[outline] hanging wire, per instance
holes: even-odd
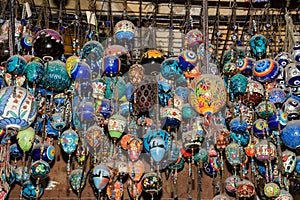
[[[75,8],[76,10],[75,14],[74,18],[75,16],[75,22],[76,20],[75,24],[74,33],[76,40],[76,44],[75,44],[79,49],[82,46],[81,41],[81,19],[82,21],[81,7],[80,0],[76,0],[76,4]]]
[[[220,43],[219,53],[220,51],[221,52],[225,40],[225,31],[223,32],[224,28],[221,27],[225,24],[224,18],[227,21],[228,18],[231,17],[229,13],[229,15],[224,17],[222,13],[225,9],[224,7],[225,3],[221,1],[220,6],[220,16],[211,16],[211,13],[210,16],[215,21],[216,21],[216,17],[221,19],[220,20],[220,32],[221,32],[224,33],[224,41],[222,37],[222,43]],[[163,25],[169,24],[170,20],[170,18],[164,13],[160,13],[158,14],[156,19],[159,24],[164,23]],[[263,17],[263,9],[255,9],[258,10],[257,15],[255,19],[258,25],[264,25],[264,23],[259,22]],[[174,13],[174,27],[177,28],[180,23],[185,20],[180,19],[181,15],[176,14],[176,16]],[[43,7],[39,6],[38,5],[36,9],[34,8],[34,4],[30,3],[32,10],[34,14],[32,17],[32,22],[34,23],[37,21],[35,15],[34,11],[36,10],[41,11]],[[57,20],[56,22],[59,12],[59,8],[57,8],[51,7],[53,14],[55,26],[57,26]],[[212,33],[214,30],[214,34],[209,34],[212,38],[211,42],[215,42],[216,38],[216,34],[215,34],[217,29],[212,26],[216,26],[216,22],[215,25],[211,24],[210,26]],[[243,13],[238,15],[237,22],[243,24],[245,23],[240,21],[240,19],[244,19],[242,20],[243,22],[246,17],[247,19],[246,12]],[[115,12],[115,10],[113,10],[113,15],[114,20],[117,18],[122,17],[122,9],[119,11]],[[103,12],[107,13],[107,8],[101,9],[102,8],[97,8],[97,18],[99,21],[99,13]],[[292,9],[291,14],[292,17],[295,21],[295,23],[298,23],[296,18],[295,20],[295,14],[296,8],[290,8],[288,9]],[[75,9],[67,7],[65,8],[67,9],[63,9],[63,13],[66,12],[69,13],[73,12],[74,14]],[[64,23],[69,25],[70,24],[70,19],[65,17],[64,14],[63,14],[64,18]],[[138,2],[127,2],[131,4],[137,5],[137,9],[139,3],[144,3],[141,1],[142,2],[136,1]],[[277,13],[281,10],[276,8],[276,16],[278,16],[277,20],[278,19],[281,20]],[[100,0],[100,4],[102,2],[104,2],[106,6],[108,1],[109,0]],[[120,4],[120,3],[124,3],[124,0],[117,0],[119,1],[114,1],[114,3],[116,2]],[[201,8],[199,11],[203,12],[201,6],[199,5],[194,5],[198,7],[196,8]],[[218,1],[217,0],[216,2],[214,2],[215,7],[216,9],[218,5]],[[228,44],[231,44],[231,40],[227,41],[226,47],[228,47]],[[145,13],[142,8],[141,10],[140,8],[141,15]],[[194,19],[198,20],[201,18],[197,15]],[[277,43],[277,48],[284,43]],[[79,30],[85,28],[85,27],[84,23]],[[49,20],[50,26],[52,22],[51,20],[50,22],[50,14],[48,18]],[[137,14],[136,19],[138,20],[139,16],[138,11]],[[247,32],[241,31],[243,35],[244,36]],[[83,34],[79,34],[82,38],[85,34],[84,32]],[[178,6],[184,7],[186,5],[181,5],[179,4]],[[238,5],[244,5],[239,2],[238,1]],[[76,2],[74,8],[76,8],[77,7]],[[270,16],[269,18],[273,15],[270,12]],[[109,25],[110,26],[108,22],[107,24],[107,29]],[[30,2],[33,0],[28,0],[26,1]],[[42,19],[42,25],[44,21],[42,17]],[[190,20],[186,20],[187,24]],[[176,35],[174,35],[174,39],[176,39]],[[127,13],[131,12],[128,9]],[[231,8],[233,4],[232,3],[230,9],[233,9]],[[221,53],[219,55],[219,57],[221,57]],[[243,37],[242,37],[240,38],[247,39]],[[4,6],[0,8],[3,9]],[[6,13],[4,12],[8,13],[8,11],[3,12]],[[168,48],[167,46],[163,48]],[[176,49],[174,51],[177,53]],[[139,21],[142,23],[142,20]],[[246,26],[246,31],[247,31],[247,27]],[[99,1],[97,0],[97,4]],[[102,19],[102,21],[106,21],[104,20]],[[197,25],[198,27],[198,23],[197,21]],[[49,11],[48,7],[47,10]],[[154,0],[155,3],[156,0]],[[240,9],[240,7],[237,8]],[[222,61],[222,59],[219,60]],[[247,7],[249,10],[248,6]],[[3,15],[6,16],[5,14]],[[101,21],[101,16],[100,19]],[[177,3],[176,6],[177,7]]]
[[[270,27],[268,31],[269,32],[268,37],[269,35],[268,41],[269,39],[269,56],[270,58],[274,58],[274,54],[276,53],[276,36],[275,31],[277,28],[277,26],[276,21],[274,24],[274,17],[273,19],[274,13],[276,11],[272,10],[272,13],[269,20]]]
[[[139,22],[138,26],[139,32],[139,42],[140,52],[142,48],[142,43],[143,39],[142,34],[142,5],[143,1],[141,0],[139,0]]]
[[[126,20],[127,18],[127,0],[124,0],[123,5],[123,13],[122,14],[123,20]]]
[[[95,38],[98,42],[99,40],[99,25],[97,19],[96,15],[97,17],[97,9],[96,4],[97,0],[94,0],[93,4],[94,8],[93,6],[93,11],[95,14],[95,21],[96,19],[95,24]]]
[[[47,8],[47,12],[48,18],[51,22],[53,20],[52,11],[49,0],[47,0],[46,2]],[[49,24],[48,25],[47,27],[49,28]],[[49,23],[49,21],[47,22]]]
[[[22,18],[22,16],[20,16],[20,11],[22,15],[22,8],[21,8],[19,0],[16,0],[15,2],[15,6],[14,10],[15,14],[15,18],[18,19]]]
[[[191,13],[191,0],[188,0],[186,4],[186,12],[185,17],[184,30],[184,34],[185,34],[189,31],[191,23],[190,19]]]
[[[214,60],[216,65],[218,65],[219,59],[219,41],[222,36],[222,34],[219,30],[220,14],[219,8],[220,4],[220,0],[219,0],[218,5],[218,7],[216,13],[216,19],[214,23],[213,34],[212,32],[212,37],[211,41],[214,42],[215,50]],[[216,40],[214,40],[214,38],[216,35]],[[217,31],[217,33],[214,32]]]
[[[203,23],[202,18],[203,9],[202,5],[199,5],[199,19],[198,24],[199,22],[198,27],[199,30],[204,28],[203,27],[202,21]]]
[[[9,4],[9,0],[4,0],[4,2],[2,4],[3,7],[2,7],[0,15],[0,20],[6,20],[4,19],[5,17],[5,9],[6,11],[8,4],[9,6],[8,2]]]
[[[61,30],[61,26],[63,25],[63,18],[62,13],[63,15],[62,9],[63,11],[63,5],[64,1],[62,0],[61,0],[59,5],[59,9],[58,24],[58,30]]]
[[[219,27],[220,11],[220,1],[222,0],[218,0],[216,11],[216,17],[214,21],[213,31],[212,34],[211,41],[217,43],[214,39],[216,35],[216,31],[219,31]],[[218,38],[217,39],[218,41]]]
[[[169,36],[168,51],[169,56],[171,56],[172,57],[174,53],[173,48],[174,33],[173,32],[174,28],[173,21],[173,15],[174,1],[172,0],[170,0],[169,9],[170,7],[170,23]]]
[[[240,39],[242,43],[243,45],[244,43],[244,35],[247,27],[252,27],[250,26],[251,22],[251,15],[253,8],[253,6],[251,2],[249,2],[249,5],[247,13],[244,24],[242,29],[242,33],[241,34]]]
[[[111,0],[108,0],[108,21],[110,21],[110,28],[109,37],[112,37],[113,35],[113,24],[114,24],[112,12],[112,4]]]
[[[98,39],[98,30],[97,26],[98,28],[96,17],[94,19],[94,16],[96,16],[96,1],[94,0],[89,0],[89,6],[90,16],[86,16],[90,18],[86,20],[89,22],[89,30],[85,38],[85,40],[91,40]],[[93,30],[93,26],[95,26],[95,30]],[[91,20],[95,20],[94,22]],[[95,23],[95,25],[92,24]]]
[[[10,3],[10,18],[9,35],[9,48],[10,56],[14,55],[15,53],[15,0],[11,0]]]
[[[18,54],[21,54],[20,41],[23,36],[23,34],[25,23],[24,23],[26,16],[26,10],[25,3],[27,3],[27,1],[22,2],[23,4],[23,6],[21,16],[21,28],[18,39]],[[18,3],[18,7],[20,7],[19,2]]]
[[[48,0],[44,0],[43,2],[44,6],[44,14],[43,12],[44,16],[43,15],[44,19],[44,26],[45,28],[49,28],[49,19],[50,21],[52,17],[50,17],[51,15],[51,11],[50,7],[49,2]]]
[[[158,5],[159,1],[157,0],[155,1],[153,0],[152,3],[154,5],[153,16],[152,22],[150,27],[151,35],[150,33],[151,37],[151,41],[152,41],[150,45],[151,48],[156,48],[156,37],[157,21],[157,16],[159,7]]]
[[[236,10],[236,0],[234,2],[234,3],[230,8],[232,11],[230,15],[230,18],[227,19],[229,19],[227,29],[226,37],[223,47],[220,60],[219,65],[220,67],[221,65],[221,61],[222,63],[223,59],[226,49],[228,40],[229,40],[229,37],[231,30],[235,10]]]
[[[49,8],[50,10],[50,4],[48,7],[48,2],[47,0],[43,0],[40,10],[37,22],[38,27],[41,28],[49,28],[49,14],[50,16],[48,9]]]
[[[38,16],[38,14],[34,0],[28,0],[28,2],[31,6],[30,7],[32,10],[34,14],[35,12],[35,15],[33,14],[32,18],[34,18]]]
[[[236,22],[237,9],[237,5],[236,0],[235,0],[233,4],[232,15],[232,24],[233,26],[229,28],[232,28],[234,31],[235,32],[233,36],[231,37],[235,37],[235,34],[239,33],[238,32],[238,24]],[[237,38],[235,39],[232,38],[232,48],[236,50],[237,42]]]
[[[284,51],[286,52],[294,46],[296,42],[296,40],[294,36],[294,31],[295,33],[293,21],[291,17],[287,11],[286,12],[285,16],[286,26],[286,34],[285,38]]]
[[[100,28],[97,22],[97,27],[98,25],[97,29],[98,41],[101,42],[106,38],[105,25],[105,24],[103,21],[100,25]],[[96,17],[98,18],[98,22],[100,22],[102,17],[102,13],[104,10],[104,0],[102,0],[101,3],[101,8],[97,10],[99,11],[98,13],[96,9],[95,13],[97,14]]]
[[[208,47],[209,49],[209,35],[208,12],[208,0],[203,0],[203,27],[204,45],[204,69],[205,69],[204,73],[208,73],[209,71],[209,52]]]
[[[273,47],[272,51],[273,53],[273,57],[277,52],[277,33],[279,30],[279,25],[276,21],[275,14],[275,11],[273,11],[274,16],[273,14],[272,16],[273,16],[271,21],[272,21],[273,28],[272,31]]]

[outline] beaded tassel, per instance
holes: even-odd
[[[67,174],[67,176],[69,176],[71,171],[71,163],[70,165],[71,161],[71,154],[69,154],[69,155],[66,168]]]

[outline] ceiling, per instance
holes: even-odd
[[[134,46],[138,47],[146,43],[149,45],[149,40],[145,42],[150,29],[155,27],[155,47],[166,51],[170,50],[170,45],[176,55],[184,48],[184,35],[190,30],[196,28],[203,32],[203,2],[198,0],[175,0],[171,1],[163,0],[145,0],[141,1],[129,0],[66,0],[27,0],[30,5],[32,13],[31,23],[36,24],[39,18],[41,26],[45,26],[44,19],[48,19],[50,27],[58,30],[60,26],[59,21],[63,26],[68,28],[62,33],[66,37],[74,37],[74,26],[76,23],[81,31],[81,43],[85,41],[85,35],[87,30],[99,30],[100,36],[102,40],[113,35],[113,26],[109,25],[114,24],[123,19],[124,4],[127,8],[127,19],[134,23],[140,30],[137,34],[134,40]],[[208,27],[210,42],[216,45],[220,53],[220,60],[225,52],[234,44],[231,37],[236,34],[240,45],[246,45],[253,33],[253,19],[257,25],[257,32],[266,35],[274,41],[272,45],[276,46],[277,50],[282,47],[284,43],[279,43],[280,39],[284,40],[286,33],[286,27],[285,14],[289,14],[291,20],[293,21],[292,34],[296,35],[298,29],[300,24],[299,9],[299,1],[294,0],[286,1],[271,0],[267,3],[248,0],[208,0]],[[98,26],[96,27],[87,23],[86,11],[90,11],[95,12]],[[7,11],[2,13],[2,18],[9,19],[10,13],[8,8],[10,0],[3,1],[1,9]],[[16,16],[19,20],[22,15],[22,5],[26,0],[16,0]],[[72,47],[71,39],[64,45]],[[42,16],[40,11],[44,9],[48,13]],[[265,24],[270,24],[271,28],[267,29]],[[172,36],[172,40],[170,43],[170,36]],[[237,30],[232,28],[237,26]]]

